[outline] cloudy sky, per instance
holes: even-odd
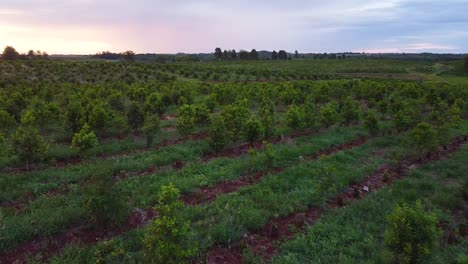
[[[104,50],[121,51],[130,49],[140,53],[211,52],[218,46],[227,49],[287,50],[305,52],[339,52],[343,51],[468,53],[468,0],[311,0],[136,0],[0,0],[0,47],[11,45],[21,52],[31,49],[64,54],[88,54]]]

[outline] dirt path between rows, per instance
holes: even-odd
[[[41,194],[32,195],[27,195],[19,199],[1,203],[0,207],[13,209],[16,213],[20,213],[32,202],[37,199],[42,195],[45,195],[51,197],[65,194],[70,191],[70,190],[66,184],[57,188],[51,189]],[[207,153],[203,155],[202,160],[205,163],[213,159],[226,157],[233,158],[248,154],[250,149],[254,149],[258,150],[263,148],[263,141],[260,140],[252,144],[247,143],[241,144],[234,147],[228,148],[218,153]],[[112,176],[113,180],[116,182],[122,181],[132,177],[143,177],[154,173],[157,171],[162,171],[170,169],[179,170],[183,169],[187,164],[179,160],[170,165],[164,165],[162,166],[152,165],[144,169],[136,171],[124,171]],[[313,135],[319,133],[316,131],[298,131],[286,136],[273,137],[270,141],[271,144],[287,143],[293,139],[299,137]],[[165,147],[183,143],[184,142],[190,140],[202,140],[207,138],[207,134],[203,134],[193,135],[188,138],[178,139],[173,141],[160,144],[158,147]]]
[[[263,177],[269,174],[277,174],[282,172],[284,168],[277,167],[266,171],[262,171],[251,174],[245,175],[233,180],[225,181],[218,183],[213,186],[200,188],[193,193],[183,195],[182,200],[189,205],[197,205],[206,203],[215,200],[218,196],[236,191],[240,188],[259,183]],[[336,146],[330,147],[308,156],[304,157],[305,160],[314,160],[324,155],[331,155],[343,150],[349,149],[360,146],[367,142],[371,138],[365,137],[361,137],[353,141]],[[293,164],[287,167],[294,166]]]
[[[38,237],[21,245],[12,251],[0,256],[0,264],[7,263],[12,263],[17,259],[21,264],[29,256],[34,256],[40,254],[41,260],[45,261],[57,254],[68,244],[77,243],[91,244],[96,243],[100,240],[118,235],[135,228],[143,227],[147,222],[156,217],[156,213],[151,209],[135,209],[130,215],[126,222],[121,227],[114,229],[104,229],[100,230],[90,229],[85,226],[79,226],[55,235]],[[242,177],[238,180],[224,181],[205,191],[199,190],[206,195],[200,200],[196,197],[198,194],[189,195],[182,198],[188,205],[212,201],[220,195],[235,191],[241,187],[258,183],[264,175],[269,172],[278,173],[283,170],[278,168],[268,172],[258,172],[256,177]],[[306,157],[307,160],[312,160],[324,155],[329,155],[345,149],[349,149],[364,144],[369,138],[361,137],[356,140],[328,148]],[[243,155],[248,152],[243,144],[234,148],[226,150],[223,154],[211,155],[209,159],[203,159],[206,161],[226,155]],[[297,137],[307,135],[313,132],[300,132],[290,136]],[[288,138],[278,138],[277,143],[290,139]],[[256,145],[256,147],[262,148],[262,145]],[[232,184],[237,181],[237,185]]]
[[[217,263],[232,264],[243,263],[242,250],[246,247],[265,261],[271,260],[278,250],[278,241],[283,241],[293,239],[296,234],[291,230],[302,231],[306,226],[310,226],[317,222],[323,212],[320,207],[313,207],[305,211],[293,213],[287,216],[270,220],[261,230],[253,231],[245,234],[243,239],[235,245],[229,248],[219,247],[215,248],[208,252],[205,259],[206,263]],[[442,149],[427,156],[416,160],[412,159],[407,159],[402,161],[396,166],[382,166],[373,174],[367,177],[360,182],[349,187],[340,194],[332,199],[327,201],[326,206],[330,208],[338,208],[346,206],[356,200],[364,197],[370,193],[378,191],[382,187],[390,184],[394,181],[409,175],[410,170],[419,167],[432,161],[436,161],[446,157],[460,148],[467,143],[467,136],[454,138],[446,149]]]

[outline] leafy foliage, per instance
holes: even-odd
[[[225,121],[223,117],[219,115],[214,115],[213,117],[212,115],[208,133],[209,135],[209,143],[212,149],[216,151],[220,151],[224,148],[227,143],[229,139],[229,137],[228,132],[225,126]]]
[[[114,183],[111,177],[92,175],[86,187],[83,188],[81,204],[86,211],[88,218],[96,227],[102,227],[118,225],[124,220],[128,213],[128,207],[124,199],[124,196],[122,192]]]
[[[48,146],[45,140],[39,133],[38,129],[37,129],[30,125],[21,125],[17,130],[13,137],[12,142],[12,146],[14,154],[18,155],[21,161],[25,161],[28,163],[32,161],[44,159],[43,158],[48,148]]]
[[[145,120],[145,124],[143,128],[143,131],[146,137],[146,145],[148,148],[152,146],[154,139],[154,135],[160,131],[160,121],[159,117],[155,115],[150,115],[152,116],[148,116]]]
[[[252,145],[256,140],[258,140],[263,133],[263,130],[260,122],[257,118],[253,117],[251,117],[246,123],[244,129],[244,136],[247,141]]]
[[[412,130],[409,136],[411,143],[415,146],[421,151],[431,151],[437,149],[439,143],[437,139],[438,139],[437,131],[433,127],[431,124],[425,122],[421,122]]]
[[[179,200],[180,194],[179,190],[175,188],[173,184],[162,187],[158,201],[158,205],[154,208],[158,213],[158,218],[153,221],[148,227],[143,239],[145,250],[145,257],[148,263],[161,263],[176,264],[181,263],[191,257],[195,256],[197,249],[197,244],[190,240],[190,222],[183,220],[177,212],[183,207],[183,203]]]
[[[73,148],[79,151],[81,155],[86,155],[87,152],[98,145],[100,143],[99,142],[95,134],[90,128],[88,124],[85,124],[82,129],[73,136],[72,143],[72,148]]]
[[[370,111],[367,112],[364,120],[364,124],[369,133],[374,136],[378,134],[380,129],[379,121],[375,113],[376,112]]]
[[[131,128],[135,129],[139,129],[143,126],[144,122],[145,115],[142,107],[138,103],[134,102],[130,107],[129,111],[127,115],[128,124]]]
[[[395,263],[409,264],[418,263],[428,263],[432,254],[438,245],[438,240],[440,233],[436,225],[437,221],[435,215],[426,213],[423,209],[419,200],[414,208],[407,205],[396,206],[392,214],[387,215],[388,227],[385,233],[385,244],[392,253]]]

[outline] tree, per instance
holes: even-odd
[[[145,115],[143,110],[139,103],[133,102],[130,107],[128,114],[127,112],[127,117],[128,125],[133,129],[139,129],[143,126],[144,122]]]
[[[256,118],[255,117],[251,117],[246,123],[244,129],[244,133],[243,133],[246,140],[252,145],[257,140],[258,140],[263,133],[262,128],[260,121]]]
[[[259,55],[257,51],[255,50],[257,49],[252,49],[249,56],[251,60],[257,60],[259,59]]]
[[[190,221],[186,221],[178,214],[183,205],[180,199],[180,192],[172,183],[162,187],[159,197],[157,206],[155,208],[159,217],[150,223],[143,237],[143,242],[145,249],[145,253],[146,263],[166,264],[176,264],[183,263],[193,256],[197,253],[198,245],[191,240]]]
[[[297,59],[299,58],[299,54],[297,50],[295,52],[294,58]]]
[[[114,226],[123,222],[128,213],[128,206],[124,198],[125,198],[122,192],[115,184],[111,176],[103,175],[92,175],[89,180],[89,183],[83,187],[81,205],[86,211],[88,220],[97,227],[102,228],[109,226]]]
[[[464,58],[464,68],[465,74],[468,74],[468,55],[465,55]]]
[[[0,129],[6,131],[12,128],[14,128],[13,127],[15,123],[14,117],[10,115],[7,111],[3,110],[0,110]]]
[[[409,135],[409,137],[411,144],[418,148],[421,152],[426,151],[431,151],[437,149],[439,143],[438,140],[438,134],[431,124],[424,122],[422,122],[417,124],[415,128],[413,129]]]
[[[231,52],[231,59],[237,59],[237,55],[236,50],[233,49]]]
[[[194,108],[190,105],[184,104],[178,110],[178,115],[176,123],[176,127],[178,132],[182,135],[188,135],[193,132],[196,126],[196,121],[195,112]]]
[[[264,139],[268,139],[275,134],[275,126],[276,122],[275,113],[275,103],[271,100],[267,98],[263,98],[260,106],[258,110],[258,113],[263,130],[263,135]]]
[[[38,129],[30,125],[22,124],[17,130],[13,138],[12,142],[12,146],[14,154],[18,155],[21,161],[25,161],[28,167],[30,162],[36,160],[42,159],[47,151],[48,147],[47,143],[44,139],[39,133]]]
[[[380,129],[379,121],[374,111],[369,110],[366,115],[364,121],[364,125],[367,130],[369,133],[370,134],[374,136],[377,135]]]
[[[388,227],[384,235],[384,241],[386,246],[391,252],[394,263],[410,264],[421,263],[431,263],[430,258],[432,253],[438,246],[438,240],[440,236],[440,231],[437,227],[437,219],[435,215],[426,213],[423,209],[419,200],[414,208],[407,205],[396,206],[392,214],[387,215]]]
[[[225,146],[227,143],[229,138],[228,133],[226,129],[224,119],[221,115],[215,115],[211,117],[209,131],[208,130],[209,140],[209,144],[213,150],[217,151],[217,152],[222,150]]]
[[[5,60],[15,60],[20,58],[20,54],[16,51],[16,49],[11,46],[6,46],[3,52],[2,57]]]
[[[160,120],[158,116],[152,115],[146,118],[145,119],[145,124],[143,128],[143,131],[146,137],[146,144],[147,148],[150,148],[153,143],[154,139],[154,135],[160,131]]]
[[[84,156],[86,155],[88,151],[97,146],[99,143],[95,133],[91,130],[88,124],[85,124],[82,129],[73,136],[72,143],[72,148],[78,150],[81,155]]]
[[[122,54],[125,61],[133,61],[135,57],[136,54],[133,51],[129,50],[127,51],[126,51]]]
[[[341,110],[341,114],[343,118],[343,120],[348,126],[351,122],[355,121],[359,121],[360,108],[358,102],[357,102],[350,97],[348,96],[345,100],[343,106]]]
[[[326,105],[321,107],[319,115],[320,115],[320,122],[323,126],[327,128],[337,123],[339,119],[339,114],[336,109],[336,105],[334,103],[330,103]]]
[[[287,60],[288,58],[287,52],[284,50],[280,50],[278,54],[278,59],[283,60]]]
[[[221,114],[224,120],[224,124],[231,140],[234,141],[238,140],[241,136],[243,129],[247,121],[250,117],[250,112],[246,105],[242,103],[237,103],[230,105],[226,106]]]
[[[220,49],[219,47],[215,49],[215,53],[214,54],[215,58],[219,59],[220,60],[221,60],[223,56],[223,51],[222,53],[221,47]]]
[[[301,128],[305,126],[305,114],[304,109],[298,106],[294,105],[292,105],[288,110],[286,113],[286,122],[289,127],[293,129],[296,129]]]
[[[82,126],[84,123],[85,118],[84,109],[80,102],[73,101],[68,104],[68,105],[67,109],[65,113],[65,121],[66,125],[71,131],[73,133],[77,132]]]
[[[273,50],[271,59],[273,60],[277,60],[278,58],[278,53],[274,50]]]
[[[243,60],[247,60],[250,59],[250,54],[249,52],[244,50],[240,50],[239,53],[239,59]]]

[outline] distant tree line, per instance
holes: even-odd
[[[240,50],[238,54],[235,50],[226,50],[222,51],[219,47],[215,49],[214,55],[216,59],[221,60],[238,60],[236,59],[245,60],[257,60],[259,59],[259,55],[257,51],[253,49],[249,52],[244,50]]]
[[[93,58],[105,59],[110,60],[123,60],[132,61],[135,59],[135,55],[136,55],[133,51],[129,50],[124,52],[119,53],[115,53],[108,51],[104,51],[97,53],[94,56],[93,54]]]
[[[36,51],[32,50],[28,51],[28,53],[24,54],[19,54],[21,53],[17,52],[15,48],[11,46],[6,46],[2,54],[2,59],[5,60],[16,60],[37,59],[48,59],[48,55],[46,52],[42,52],[39,50]]]

